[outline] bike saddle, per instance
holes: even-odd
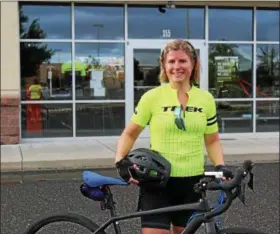
[[[123,180],[119,178],[110,177],[104,176],[94,172],[90,171],[84,171],[83,174],[83,181],[88,185],[91,187],[97,187],[105,185],[129,185],[128,183]]]

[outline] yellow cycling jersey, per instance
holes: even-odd
[[[30,99],[35,100],[37,100],[41,98],[41,96],[42,86],[38,84],[34,84],[29,87],[30,95]]]
[[[157,151],[167,158],[171,164],[171,177],[178,177],[195,176],[203,173],[204,169],[204,152],[203,148],[204,140],[204,134],[211,134],[218,131],[215,100],[209,92],[193,86],[188,93],[189,98],[186,107],[186,111],[182,117],[184,121],[186,129],[185,131],[178,129],[175,123],[175,116],[174,112],[176,108],[180,106],[177,95],[177,90],[172,88],[170,84],[166,84],[150,90],[143,94],[136,108],[131,120],[138,125],[144,127],[149,124],[151,149]]]

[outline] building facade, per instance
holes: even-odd
[[[143,93],[156,86],[161,85],[158,80],[159,68],[158,60],[161,50],[169,40],[184,39],[191,42],[199,53],[201,68],[200,87],[211,92],[216,100],[221,134],[247,134],[251,135],[272,134],[279,132],[279,101],[280,85],[279,30],[280,26],[279,1],[245,1],[241,2],[183,1],[154,1],[102,2],[88,0],[71,2],[63,1],[7,1],[1,2],[1,144],[16,144],[25,140],[59,138],[118,136],[128,122],[138,101]],[[146,129],[142,135],[146,137],[150,134]]]

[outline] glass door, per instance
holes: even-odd
[[[156,41],[150,40],[146,41],[141,40],[141,41],[134,40],[128,42],[126,54],[126,89],[126,124],[128,124],[135,108],[141,97],[144,93],[153,88],[161,85],[158,79],[160,70],[159,58],[161,51],[164,47],[168,41]],[[197,51],[200,58],[201,65],[200,82],[200,87],[206,90],[208,86],[207,83],[207,59],[206,46],[204,42],[191,41],[191,42]],[[147,126],[142,133],[140,137],[149,137],[148,128]]]

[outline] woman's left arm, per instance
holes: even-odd
[[[217,133],[207,134],[204,135],[205,146],[209,157],[211,161],[214,166],[221,165],[225,165],[223,151],[221,143],[219,136],[219,132],[215,132]]]

